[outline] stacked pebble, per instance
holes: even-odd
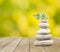
[[[38,36],[37,34],[36,38],[37,42],[36,40],[35,45],[52,45],[54,41],[53,42],[53,38],[51,34],[50,35],[50,30],[48,29],[49,25],[47,22],[47,20],[42,20],[40,24],[39,25],[40,29],[41,28],[38,32]]]

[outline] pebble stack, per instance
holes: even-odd
[[[33,43],[38,46],[41,45],[39,46],[43,46],[47,45],[45,46],[52,45],[54,42],[52,35],[50,34],[50,30],[48,29],[49,25],[47,20],[41,20],[40,25],[39,23],[39,27],[42,29],[38,30],[36,38],[36,41]]]

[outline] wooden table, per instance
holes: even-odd
[[[34,45],[35,39],[31,38],[0,38],[0,52],[60,52],[60,39],[54,39],[55,43],[51,46],[36,46]]]

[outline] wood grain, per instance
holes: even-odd
[[[0,50],[1,50],[10,43],[13,39],[14,38],[10,38],[8,39],[3,40],[5,41],[0,42]]]
[[[30,52],[44,52],[43,48],[40,46],[36,46],[34,45],[35,39],[30,39]]]
[[[42,48],[47,52],[60,52],[60,47],[59,49],[60,45],[60,41],[58,39],[54,39],[54,44],[51,46],[46,46]]]
[[[35,46],[34,43],[36,40],[33,38],[0,38],[0,52],[60,52],[60,39],[56,39],[55,37],[54,41],[54,44],[51,46]]]
[[[6,39],[10,39],[8,38],[0,38],[0,43],[6,40]]]
[[[27,38],[23,38],[23,39],[19,44],[15,50],[15,52],[29,52],[29,39]]]
[[[1,52],[13,52],[16,47],[21,40],[20,38],[17,38],[15,39],[11,42],[3,49],[0,51]],[[8,41],[9,41],[9,40],[8,39]]]

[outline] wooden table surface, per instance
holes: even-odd
[[[60,39],[54,39],[55,42],[54,43],[52,46],[36,46],[34,45],[35,39],[31,38],[0,38],[0,52],[60,52]]]

